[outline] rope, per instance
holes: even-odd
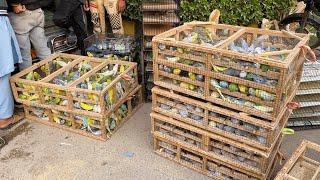
[[[316,62],[317,60],[316,56],[314,52],[309,46],[303,45],[299,47],[301,48],[304,58],[306,59],[306,61]],[[308,52],[309,54],[311,58],[312,59],[308,59],[306,56]]]

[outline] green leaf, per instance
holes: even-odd
[[[206,0],[181,0],[181,7],[180,16],[183,22],[189,22],[194,20],[198,20],[207,21],[210,14],[214,9],[219,9],[221,13],[220,22],[224,23],[236,25],[248,25],[252,23],[260,23],[263,18],[274,19],[280,19],[282,14],[287,14],[290,10],[293,5],[294,0],[222,0],[218,1]]]

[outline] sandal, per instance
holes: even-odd
[[[5,130],[9,129],[15,124],[24,118],[24,113],[22,112],[18,112],[16,113],[11,117],[7,120],[5,121],[9,121],[8,122],[0,126],[0,130]]]

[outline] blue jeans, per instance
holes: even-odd
[[[20,71],[32,65],[31,48],[31,42],[35,49],[38,57],[41,59],[43,59],[52,53],[51,52],[47,45],[47,39],[44,32],[44,14],[41,8],[32,11],[28,10],[24,12],[17,14],[13,13],[9,13],[9,18],[16,35],[19,45],[22,57],[23,62],[19,65]]]

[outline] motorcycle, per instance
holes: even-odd
[[[309,46],[314,49],[320,46],[320,18],[317,14],[320,10],[320,4],[319,0],[313,1],[315,0],[298,0],[298,2],[303,1],[304,1],[305,5],[306,5],[305,9],[303,13],[294,13],[288,16],[281,21],[280,21],[279,25],[280,29],[284,29],[288,31],[293,31],[299,33],[303,33],[310,34],[310,37]]]

